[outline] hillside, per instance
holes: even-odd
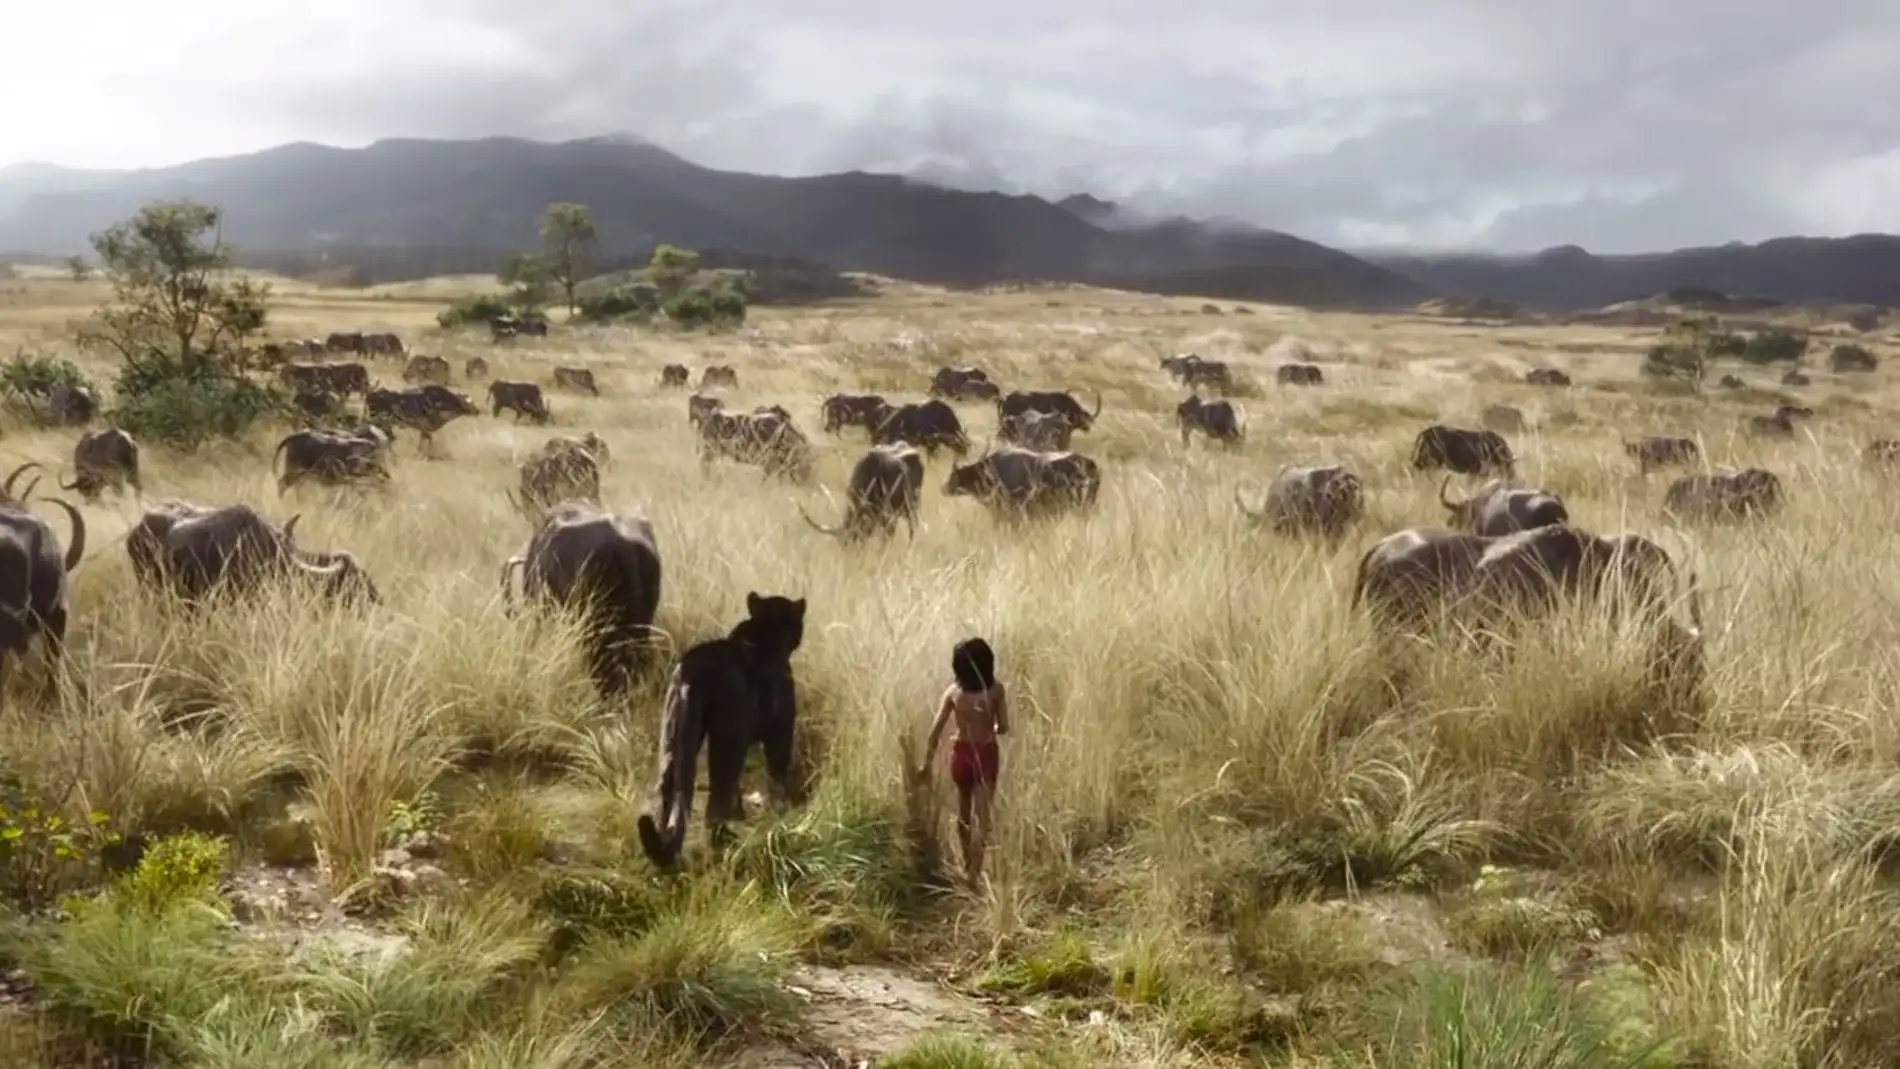
[[[1368,260],[1398,272],[1439,293],[1486,297],[1538,310],[1563,312],[1597,308],[1658,293],[1694,288],[1785,303],[1900,305],[1900,236],[1860,235],[1839,239],[1788,237],[1751,245],[1740,243],[1631,256],[1597,256],[1575,246],[1557,247],[1529,257],[1371,255]]]
[[[224,206],[227,237],[257,256],[329,248],[334,260],[373,260],[377,276],[492,269],[504,251],[533,243],[536,216],[549,201],[576,201],[594,207],[607,259],[639,256],[658,242],[815,262],[951,286],[1037,278],[1323,306],[1402,307],[1431,295],[1413,280],[1333,249],[1274,232],[1215,233],[1183,219],[1145,227],[1108,228],[1038,197],[954,191],[893,175],[854,173],[792,178],[711,170],[632,138],[598,138],[556,144],[496,138],[476,141],[387,140],[357,150],[302,143],[161,169],[105,175],[32,166],[0,171],[0,249],[60,254],[85,248],[87,236],[156,198],[186,196]]]

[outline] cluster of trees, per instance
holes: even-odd
[[[1699,390],[1719,359],[1733,359],[1757,366],[1780,364],[1798,365],[1810,350],[1811,338],[1806,331],[1775,327],[1746,334],[1724,329],[1714,315],[1682,318],[1665,329],[1663,339],[1647,352],[1641,369],[1645,375],[1679,381]],[[1840,344],[1829,350],[1829,369],[1837,372],[1873,371],[1878,359],[1862,345]]]
[[[697,253],[664,243],[655,249],[642,273],[646,279],[584,295],[581,286],[592,278],[599,246],[598,226],[588,205],[557,202],[546,207],[539,222],[540,249],[513,254],[496,277],[508,289],[504,296],[464,300],[443,313],[438,320],[445,327],[491,321],[504,313],[522,318],[545,317],[546,309],[558,301],[565,306],[569,321],[596,323],[623,321],[651,323],[663,320],[687,329],[737,326],[745,320],[747,301],[743,288],[727,279],[703,285]]]

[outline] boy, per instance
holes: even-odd
[[[929,737],[919,778],[926,777],[945,726],[954,718],[957,730],[951,753],[951,777],[958,790],[958,832],[967,881],[974,887],[981,874],[984,849],[989,835],[991,803],[1000,769],[1000,750],[997,738],[1010,730],[1005,689],[996,679],[993,651],[983,638],[969,638],[953,647],[952,665],[954,681],[944,692]]]

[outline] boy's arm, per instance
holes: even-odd
[[[995,732],[998,736],[1007,735],[1010,729],[1009,708],[1007,692],[1005,688],[999,684],[994,707],[994,724]]]
[[[952,714],[953,708],[953,697],[947,691],[941,702],[930,731],[923,759],[923,767],[927,769],[930,765],[939,744],[941,736]]]

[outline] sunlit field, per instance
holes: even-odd
[[[128,493],[89,506],[67,654],[80,685],[60,696],[37,653],[10,668],[0,756],[78,826],[94,818],[138,845],[193,830],[230,840],[220,893],[196,912],[20,914],[8,923],[0,1064],[233,1066],[884,1066],[1833,1067],[1900,1065],[1900,897],[1888,866],[1900,819],[1900,489],[1859,460],[1900,404],[1893,371],[1830,375],[1826,347],[1851,337],[1889,360],[1892,340],[1817,330],[1806,388],[1738,363],[1748,389],[1689,395],[1638,377],[1653,330],[1362,317],[1068,288],[963,295],[887,281],[878,297],[805,309],[758,309],[732,334],[565,327],[508,342],[436,329],[434,315],[481,280],[436,280],[365,291],[317,291],[278,281],[274,338],[390,329],[416,353],[445,356],[483,414],[449,423],[428,460],[402,431],[389,488],[276,488],[269,457],[282,430],[186,456],[144,446],[144,495],[299,516],[299,545],[356,553],[385,599],[361,610],[284,597],[195,616],[137,591],[122,539],[142,508]],[[659,622],[674,650],[729,629],[753,592],[809,599],[797,673],[805,805],[774,812],[754,798],[734,848],[717,856],[703,836],[704,772],[680,872],[656,872],[632,831],[653,800],[664,664],[619,702],[599,699],[563,620],[504,613],[499,575],[533,530],[508,499],[521,459],[555,433],[604,437],[603,503],[650,517],[665,567]],[[1471,427],[1496,403],[1520,407],[1529,426],[1510,435],[1523,482],[1559,492],[1584,529],[1648,534],[1697,577],[1708,653],[1707,699],[1695,710],[1657,701],[1630,636],[1579,612],[1529,628],[1509,653],[1381,642],[1348,601],[1360,554],[1391,530],[1442,521],[1437,475],[1410,470],[1412,436],[1432,421]],[[839,390],[920,401],[936,367],[972,363],[1008,388],[1068,388],[1103,414],[1074,447],[1101,462],[1105,483],[1093,513],[1014,527],[941,490],[949,458],[931,462],[917,536],[845,546],[805,526],[796,505],[834,523],[865,432],[822,433],[819,402]],[[986,882],[959,886],[947,772],[909,778],[959,638],[988,636],[1013,699]],[[802,487],[725,460],[701,467],[682,391],[657,385],[662,365],[735,367],[728,408],[784,404],[820,450],[814,481]],[[1643,433],[1697,436],[1711,467],[1766,467],[1784,480],[1788,507],[1766,520],[1709,527],[1664,519],[1661,496],[1677,470],[1641,477],[1619,443]],[[1274,536],[1241,516],[1283,463],[1345,462],[1367,483],[1367,518],[1336,547]],[[105,387],[114,369],[73,348],[74,328],[106,294],[101,284],[23,276],[0,284],[0,351],[71,356]],[[1157,363],[1186,350],[1235,365],[1245,444],[1181,443],[1173,408],[1187,393]],[[494,418],[462,362],[480,354],[496,377],[541,382],[554,410],[550,427]],[[76,429],[39,429],[5,416],[0,474],[25,460],[68,469]],[[1789,441],[1746,438],[1743,422],[1787,400],[1816,410]],[[1293,359],[1321,365],[1323,386],[1276,386],[1273,369]],[[592,368],[599,398],[553,389],[561,365]],[[957,405],[978,446],[997,426],[991,405]],[[338,355],[397,388],[403,361]],[[1574,387],[1525,386],[1535,367],[1563,368]],[[63,540],[64,514],[34,503]]]

